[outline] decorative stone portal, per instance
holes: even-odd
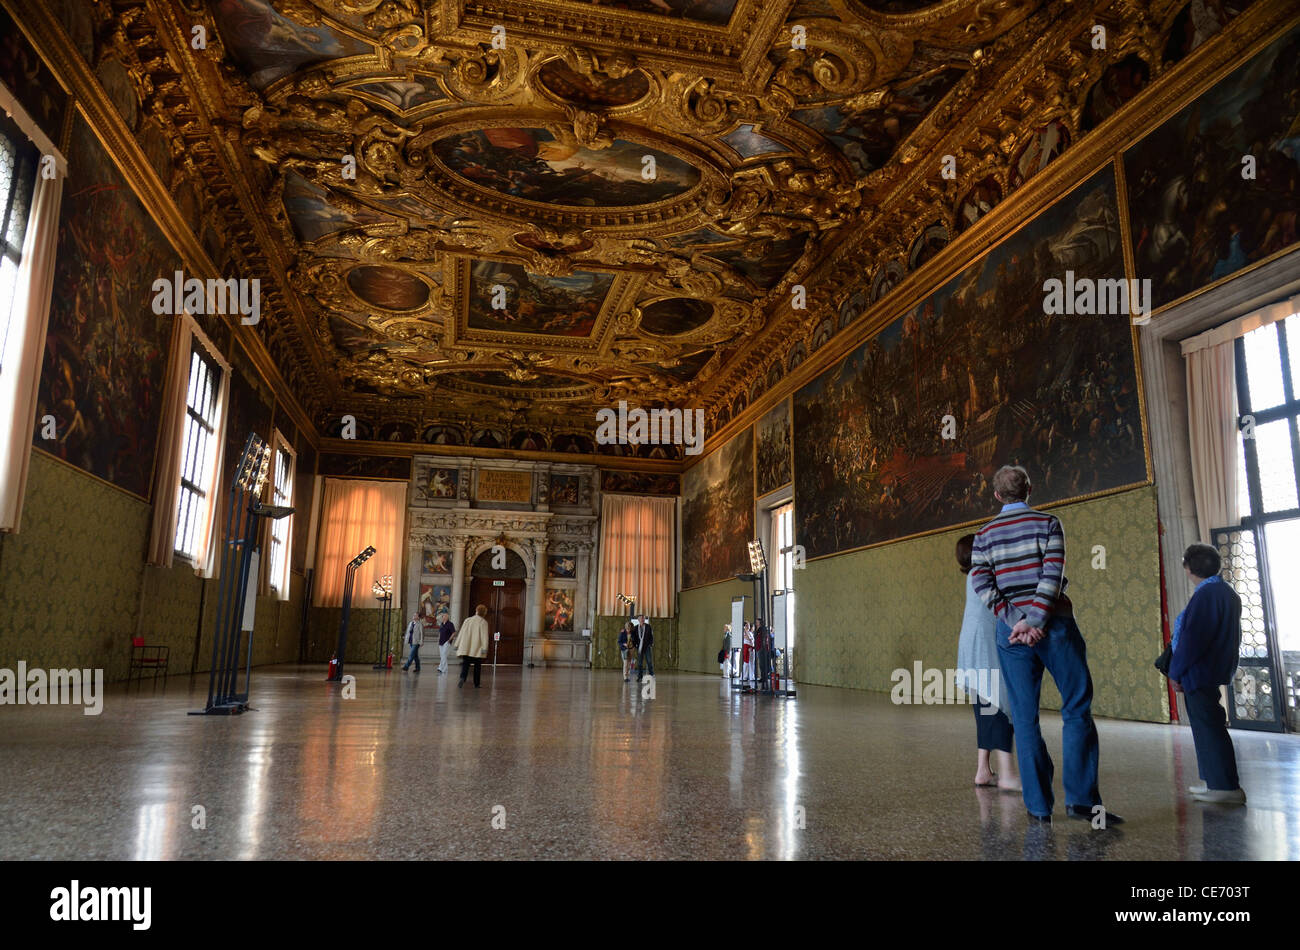
[[[497,662],[531,665],[590,665],[591,638],[582,634],[594,625],[598,574],[599,473],[596,466],[419,455],[413,462],[409,499],[407,595],[433,623],[447,613],[459,627],[480,601],[489,607],[489,621],[502,631]]]

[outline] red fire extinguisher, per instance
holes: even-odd
[[[329,662],[329,670],[327,680],[333,680],[335,679],[338,666],[338,662],[337,655],[334,655]]]
[[[390,670],[392,669],[394,656],[392,651],[390,649],[387,654],[386,668]]]

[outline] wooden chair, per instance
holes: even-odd
[[[170,647],[165,645],[146,645],[143,637],[132,637],[132,649],[128,680],[128,686],[132,677],[141,682],[145,671],[153,670],[153,677],[156,681],[160,671],[165,679],[168,674],[169,655]]]

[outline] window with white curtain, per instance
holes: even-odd
[[[271,520],[269,536],[270,552],[268,582],[270,591],[280,600],[287,600],[289,596],[290,578],[290,559],[293,515]],[[271,505],[289,507],[293,506],[293,486],[296,455],[278,430],[274,439],[274,470]]]
[[[209,496],[216,490],[215,456],[222,429],[220,393],[222,368],[196,336],[192,345],[186,407],[185,432],[182,453],[174,549],[177,554],[193,563],[197,561]]]
[[[635,597],[637,614],[643,612],[649,617],[672,616],[675,612],[674,568],[676,499],[605,494],[602,503],[598,611],[605,615],[623,615],[628,611],[617,599],[620,593]]]
[[[769,586],[771,590],[785,590],[787,594],[785,601],[787,647],[793,651],[795,637],[794,616],[795,596],[794,592],[795,546],[793,530],[793,503],[789,502],[771,510],[771,550],[775,555],[773,569],[769,574]]]

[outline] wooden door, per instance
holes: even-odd
[[[524,643],[526,597],[526,581],[519,579],[472,578],[468,615],[481,603],[488,607],[487,618],[491,634],[500,631],[501,639],[498,643],[489,642],[489,649],[485,662],[490,663],[493,659],[495,650],[496,661],[501,664],[522,664]]]

